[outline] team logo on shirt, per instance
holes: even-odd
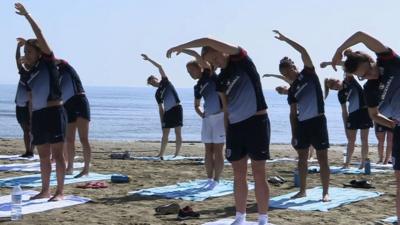
[[[206,84],[200,86],[200,91],[199,91],[201,95],[203,93],[205,89],[209,84],[210,83],[206,83]]]
[[[226,93],[228,96],[231,91],[233,87],[237,82],[240,78],[240,76],[236,75],[234,79],[231,81],[229,80],[226,85],[227,85],[228,88],[227,89]]]

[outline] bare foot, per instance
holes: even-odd
[[[83,176],[87,176],[89,174],[89,170],[87,169],[85,169],[81,171],[78,175],[74,176],[74,178],[79,178]]]
[[[385,164],[381,158],[376,164]],[[385,161],[386,163],[386,160]]]
[[[67,168],[65,172],[65,175],[72,175],[73,173],[73,167],[72,169],[68,168]]]
[[[57,193],[47,201],[51,202],[58,201],[59,201],[64,199],[64,195],[63,194],[59,194]]]
[[[30,200],[40,199],[45,198],[50,198],[50,196],[51,196],[49,192],[40,192],[40,193],[36,195],[31,197]]]
[[[295,199],[299,198],[306,197],[306,193],[304,192],[298,192],[297,194],[291,197],[291,199]]]
[[[342,167],[342,169],[349,169],[349,164],[344,164]]]
[[[321,200],[323,201],[321,202],[329,202],[330,201],[329,194],[325,194],[325,196],[324,194]]]

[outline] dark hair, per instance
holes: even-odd
[[[158,78],[153,75],[150,75],[147,79],[147,84],[150,84],[150,81],[154,79],[156,79]]]
[[[214,51],[218,51],[213,48],[209,46],[204,46],[201,51],[201,56],[204,57],[204,55],[208,53]]]
[[[281,59],[279,65],[279,69],[284,69],[288,68],[295,67],[295,64],[294,63],[289,57],[285,56],[285,57]]]
[[[39,44],[37,39],[28,39],[27,41],[26,39],[25,45],[28,46],[32,47],[39,52],[42,53],[41,48],[40,50]]]
[[[191,60],[193,61],[189,61],[186,65],[187,66],[193,66],[198,68],[201,69],[201,67],[199,63],[195,60]]]
[[[353,52],[351,49],[348,49],[344,51],[344,54],[347,58],[344,63],[344,66],[345,72],[350,73],[354,73],[360,65],[361,64],[366,62],[371,63],[375,62],[374,61],[372,58],[372,57],[365,53],[360,51]]]

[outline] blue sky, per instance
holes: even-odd
[[[375,36],[385,44],[400,52],[400,32],[398,21],[400,2],[395,0],[380,1],[364,0],[329,0],[277,1],[257,0],[253,1],[233,0],[210,0],[188,1],[172,0],[168,1],[142,0],[129,1],[119,0],[27,0],[22,2],[40,25],[44,34],[57,57],[66,59],[76,68],[80,75],[84,85],[109,86],[145,86],[146,76],[158,73],[152,66],[141,59],[140,53],[146,53],[163,65],[166,72],[177,87],[192,87],[194,82],[186,73],[185,63],[191,58],[184,56],[180,56],[167,59],[165,53],[167,49],[183,42],[205,36],[209,36],[242,46],[247,50],[257,66],[259,73],[278,73],[278,62],[284,55],[294,59],[298,66],[302,66],[299,55],[284,43],[273,38],[272,29],[278,29],[287,36],[298,42],[308,49],[316,66],[323,60],[330,60],[337,47],[350,35],[356,31],[363,30]],[[2,30],[0,37],[0,65],[1,69],[0,84],[16,84],[18,79],[14,58],[17,37],[34,37],[26,20],[14,13],[14,1],[0,0],[0,18]],[[342,77],[342,72],[335,72],[331,68],[317,71],[321,77],[333,76]],[[263,87],[268,90],[283,83],[270,78],[263,80]],[[355,49],[365,49],[362,45]]]

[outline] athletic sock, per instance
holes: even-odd
[[[236,216],[235,219],[231,225],[242,225],[245,221],[246,223],[246,213],[244,213],[236,212]]]
[[[266,214],[259,214],[258,219],[258,225],[267,225],[268,223],[268,215]]]

